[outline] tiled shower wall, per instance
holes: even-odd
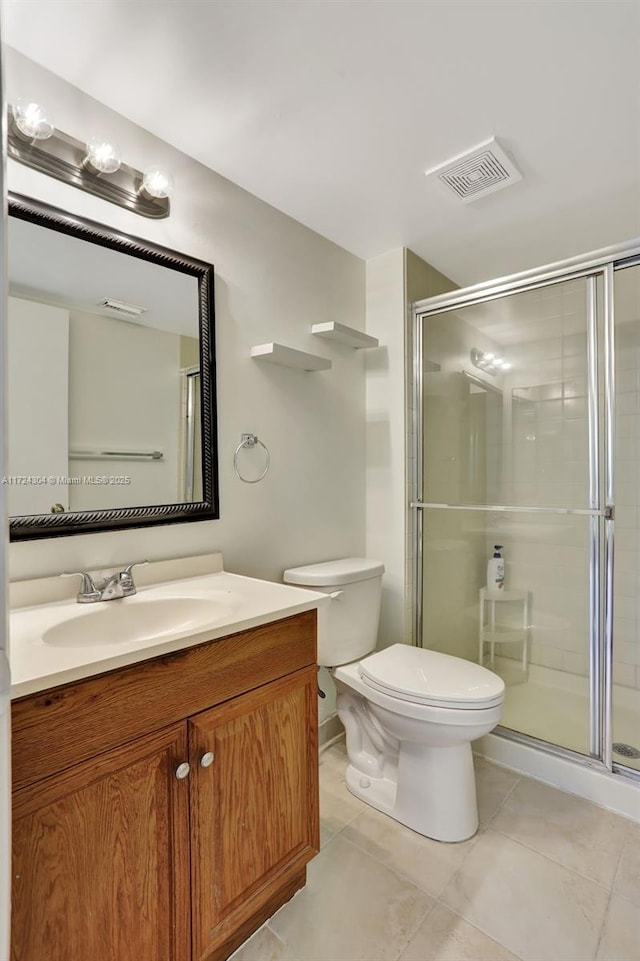
[[[640,484],[640,319],[629,319],[621,307],[617,314],[619,321],[616,330],[616,397],[617,419],[615,467],[616,471],[615,571],[614,582],[615,601],[614,610],[614,682],[640,690],[640,620],[639,616],[640,578],[639,554]],[[624,274],[639,273],[640,267],[627,270]]]
[[[585,508],[589,507],[584,282],[513,299],[510,306],[522,309],[522,329],[516,333],[519,317],[510,317],[509,336],[491,341],[486,333],[499,329],[494,317],[470,311],[440,315],[428,321],[426,341],[425,462],[426,500],[452,503],[509,504],[517,506]],[[425,519],[424,577],[425,646],[472,659],[478,658],[478,589],[485,585],[486,563],[495,542],[504,545],[507,588],[527,590],[531,601],[531,663],[586,678],[588,671],[589,629],[589,518],[578,515],[450,511],[430,511]],[[617,448],[614,682],[640,690],[638,514],[640,322],[629,311],[629,297],[617,309],[616,354]],[[460,373],[469,367],[469,348],[498,351],[513,365],[508,373],[494,378],[479,374],[493,390],[477,392]],[[523,611],[516,603],[500,605],[500,616],[517,625]],[[521,646],[505,644],[498,653],[519,659]]]
[[[588,506],[586,383],[584,373],[586,335],[576,334],[554,340],[520,344],[506,352],[516,372],[505,386],[505,423],[511,413],[511,442],[505,444],[505,503],[581,507]],[[498,521],[487,542],[502,536],[506,545],[508,586],[530,590],[532,600],[531,662],[582,676],[588,675],[588,520],[580,516],[548,516],[522,515],[502,532]],[[614,683],[640,690],[640,646],[638,608],[640,573],[638,565],[639,475],[639,421],[640,323],[618,311],[616,329],[616,496],[614,610]],[[553,381],[548,372],[558,371],[561,379]]]
[[[575,333],[513,345],[504,353],[512,364],[512,372],[505,378],[503,398],[503,489],[500,503],[532,507],[589,508],[586,385],[586,333]],[[589,631],[589,519],[583,515],[523,514],[491,515],[490,540],[497,540],[505,545],[506,587],[528,591],[531,601],[531,632],[530,663],[586,676],[588,671]],[[500,651],[507,656],[519,656],[513,648]]]
[[[424,443],[424,497],[430,503],[487,503],[489,496],[495,496],[498,476],[494,454],[499,447],[498,439],[501,422],[499,393],[478,391],[463,372],[469,368],[469,356],[472,348],[489,351],[496,348],[493,342],[455,312],[434,316],[428,320],[425,339],[424,402],[423,421]],[[485,584],[487,515],[462,511],[428,510],[423,512],[423,567],[424,647],[473,660],[478,657],[478,589]]]

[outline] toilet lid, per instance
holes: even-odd
[[[399,699],[438,706],[462,709],[478,709],[501,704],[504,694],[504,683],[499,676],[478,664],[456,657],[403,644],[396,644],[363,659],[359,664],[359,673],[365,684]]]

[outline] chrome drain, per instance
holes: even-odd
[[[640,749],[624,743],[619,742],[613,744],[613,752],[623,757],[631,759],[640,759]]]

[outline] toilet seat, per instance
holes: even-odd
[[[504,683],[500,677],[478,664],[456,657],[403,644],[396,644],[360,660],[358,667],[358,673],[364,685],[387,695],[405,701],[437,707],[473,710],[484,709],[502,704],[504,694]]]

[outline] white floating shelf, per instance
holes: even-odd
[[[327,358],[317,355],[308,353],[276,343],[268,343],[251,347],[251,357],[257,360],[277,364],[283,366],[309,371],[325,370],[331,368],[332,362]]]
[[[359,349],[377,347],[379,343],[378,339],[363,332],[337,322],[328,322],[326,323],[315,324],[311,326],[311,332],[318,336],[337,341],[355,349]]]

